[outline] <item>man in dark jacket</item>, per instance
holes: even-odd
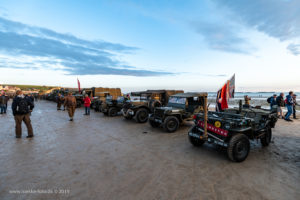
[[[28,130],[28,134],[27,138],[31,138],[34,136],[30,118],[30,114],[32,111],[34,107],[34,105],[30,98],[23,95],[22,91],[17,91],[16,97],[13,100],[12,106],[12,110],[15,120],[16,125],[15,129],[16,133],[16,138],[21,138],[22,134],[22,122],[23,120]]]
[[[285,120],[288,121],[292,121],[290,118],[290,116],[293,112],[293,103],[294,105],[293,101],[293,97],[292,99],[293,95],[293,92],[291,91],[290,90],[289,95],[286,96],[286,106],[288,111],[285,117]]]
[[[6,104],[5,103],[5,98],[6,100],[4,93],[0,93],[0,114],[6,113],[5,112],[5,108]]]
[[[278,116],[281,118],[283,118],[282,106],[283,107],[285,106],[284,99],[284,93],[280,93],[280,94],[276,99],[277,107],[278,105],[277,110]]]

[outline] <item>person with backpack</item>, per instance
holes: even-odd
[[[73,93],[69,92],[67,97],[65,97],[64,106],[65,107],[67,108],[69,117],[70,117],[70,120],[68,121],[73,121],[73,117],[75,112],[76,106],[77,102],[76,104],[76,98],[71,94]]]
[[[290,119],[290,117],[293,112],[293,103],[294,105],[293,98],[293,92],[291,91],[290,90],[289,95],[286,96],[286,101],[285,99],[286,106],[288,111],[285,117],[285,120],[288,121],[294,121]]]
[[[14,117],[16,125],[15,128],[16,138],[21,138],[22,134],[22,122],[23,120],[28,130],[28,134],[27,138],[31,138],[34,137],[30,118],[30,114],[32,111],[34,107],[34,105],[30,98],[26,98],[23,94],[21,90],[18,90],[15,97],[13,100],[12,106],[12,110]]]
[[[91,100],[86,93],[84,100],[82,101],[84,101],[85,113],[84,115],[90,115],[90,110]]]
[[[277,95],[275,94],[270,98],[269,102],[270,100],[270,108],[272,111],[272,107],[275,105],[277,105],[276,98],[277,100]]]
[[[278,107],[277,108],[277,112],[278,116],[282,119],[284,118],[283,115],[282,107],[286,106],[285,105],[284,100],[284,93],[280,93],[280,95],[276,98],[276,102]]]
[[[297,95],[295,93],[293,96],[293,118],[296,119],[297,119],[296,114],[296,105],[298,105],[298,102],[297,104],[296,99]]]

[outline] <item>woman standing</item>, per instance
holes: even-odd
[[[90,110],[91,100],[86,93],[84,100],[85,114],[83,115],[90,115]]]

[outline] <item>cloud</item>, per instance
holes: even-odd
[[[300,55],[300,44],[294,44],[292,43],[288,45],[287,48],[290,52],[291,53],[296,56],[299,55]]]
[[[209,46],[211,48],[215,50],[224,51],[233,53],[250,54],[251,50],[250,46],[251,46],[247,41],[246,39],[238,35],[239,31],[238,27],[235,26],[231,24],[226,24],[218,22],[219,23],[213,22],[203,22],[197,21],[199,22],[192,22],[191,24],[194,30],[198,33],[202,35]]]
[[[278,38],[282,41],[295,38],[300,36],[300,0],[252,0],[250,1],[232,0],[225,1],[221,0],[213,0],[220,5],[225,6],[235,13],[239,19],[245,23],[249,26],[253,27],[259,31],[263,32],[267,34],[272,37]]]
[[[262,32],[271,37],[279,39],[281,41],[291,41],[299,39],[300,35],[300,0],[253,0],[249,1],[235,0],[214,0],[214,2],[222,8],[227,8],[234,15],[230,18],[258,31]],[[294,51],[294,44],[289,45],[288,49]],[[300,55],[296,53],[295,55]]]
[[[117,58],[119,53],[131,53],[139,49],[138,48],[130,47],[120,44],[111,43],[103,41],[93,41],[81,39],[69,34],[61,34],[48,29],[30,26],[20,23],[11,21],[0,17],[0,53],[7,56],[23,57],[30,57],[27,62],[21,63],[22,67],[29,67],[33,70],[35,67],[53,69],[57,69],[57,67],[68,74],[75,75],[89,75],[104,74],[119,75],[142,76],[151,76],[168,75],[173,73],[158,71],[144,70],[125,64]],[[20,65],[15,67],[15,63],[12,62],[4,64],[1,58],[0,65],[9,67],[10,68],[20,68]],[[19,60],[18,63],[23,62]]]

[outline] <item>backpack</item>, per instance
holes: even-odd
[[[269,97],[267,100],[268,103],[271,103],[271,98],[273,97]]]
[[[17,107],[17,112],[20,114],[25,114],[29,113],[28,103],[27,102],[26,98],[20,98],[20,102],[19,100]]]

